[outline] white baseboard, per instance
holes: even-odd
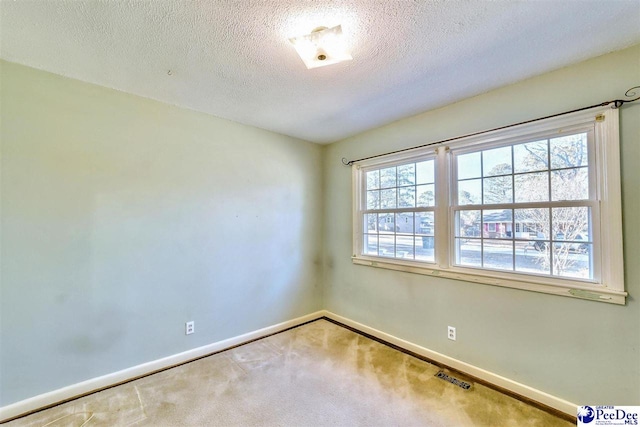
[[[410,342],[325,310],[321,310],[310,314],[251,332],[187,351],[78,383],[11,404],[0,408],[0,423],[42,408],[80,396],[186,362],[291,328],[307,322],[326,317],[412,352],[527,398],[572,416],[576,415],[577,405],[520,383]]]
[[[80,396],[161,370],[205,356],[212,353],[221,351],[244,343],[276,333],[325,316],[325,310],[317,312],[224,340],[139,365],[109,374],[91,379],[32,397],[0,408],[0,423],[42,408]]]
[[[343,324],[417,354],[497,386],[519,395],[575,417],[577,413],[577,409],[578,405],[509,379],[475,366],[431,350],[349,319],[328,311],[324,311],[324,316]]]

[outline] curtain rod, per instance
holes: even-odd
[[[633,99],[629,99],[625,100],[619,99],[607,101],[602,103],[568,111],[547,116],[498,127],[492,129],[480,131],[464,135],[446,139],[408,148],[398,150],[382,154],[375,155],[355,160],[348,161],[344,156],[341,160],[345,166],[350,166],[357,162],[417,149],[453,141],[469,137],[480,135],[491,132],[538,121],[595,108],[612,104],[612,108],[616,109],[619,108],[626,103],[628,103],[640,100],[640,96]],[[634,89],[640,89],[640,86],[636,86],[627,90],[624,95],[626,98],[631,98],[637,95]]]

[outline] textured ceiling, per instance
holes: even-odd
[[[315,142],[326,143],[545,72],[640,42],[640,0],[585,1],[373,0],[340,1],[266,0],[229,0],[195,1],[171,0],[130,1],[88,0],[1,0],[0,5],[0,58],[18,63]],[[340,23],[352,49],[353,61],[307,71],[288,39],[321,26],[331,27]]]

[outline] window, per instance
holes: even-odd
[[[449,144],[416,149],[358,162],[354,166],[354,263],[483,283],[624,304],[626,296],[623,277],[618,134],[618,111],[610,108],[600,108],[517,126],[472,137],[461,138]]]
[[[404,162],[400,165],[390,165],[363,170],[364,177],[362,181],[364,198],[363,205],[363,240],[362,253],[366,255],[429,262],[434,262],[433,230],[435,197],[434,178],[435,163],[432,157],[424,157],[411,162]]]
[[[598,233],[597,226],[592,221],[597,204],[595,182],[590,183],[589,176],[594,174],[593,161],[589,161],[590,154],[595,152],[592,126],[584,129],[573,129],[560,136],[555,132],[548,138],[535,137],[536,141],[511,142],[487,149],[476,147],[452,151],[454,195],[452,221],[455,225],[455,250],[454,265],[593,280],[595,276],[593,257],[593,235]],[[511,233],[514,225],[525,224],[532,231]],[[469,230],[483,230],[479,235],[469,235]]]

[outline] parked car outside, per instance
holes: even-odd
[[[581,241],[581,243],[576,242],[573,242],[569,244],[569,251],[579,253],[585,253],[589,251],[589,247],[588,240],[584,235],[578,234],[571,240],[577,241]]]
[[[557,242],[561,240],[565,240],[565,233],[557,233],[554,240],[555,240],[554,247],[558,249],[563,247],[563,245],[567,245],[569,252],[582,253],[588,252],[589,248],[588,239],[581,234],[578,234],[571,239],[571,242],[565,244]],[[538,232],[536,235],[535,240],[532,244],[533,248],[539,251],[544,251],[546,248],[548,243],[545,239],[544,233]]]

